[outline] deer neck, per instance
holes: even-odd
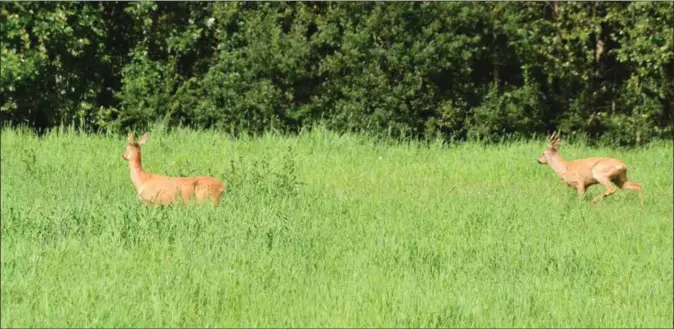
[[[145,173],[142,167],[142,164],[140,156],[139,157],[129,160],[130,177],[135,188],[137,192],[140,191],[147,177],[147,173]]]
[[[564,178],[568,170],[566,162],[558,153],[555,153],[548,158],[548,163],[554,172],[562,178]]]

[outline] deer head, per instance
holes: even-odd
[[[559,149],[560,145],[559,138],[559,134],[558,132],[554,132],[548,139],[548,144],[545,151],[543,153],[537,160],[539,164],[547,164],[550,157],[556,155]]]
[[[141,146],[146,143],[148,134],[146,133],[136,142],[133,135],[130,131],[128,134],[128,143],[125,151],[122,156],[126,161],[135,160],[140,159]]]

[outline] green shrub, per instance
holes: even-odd
[[[618,3],[475,3],[431,2],[361,3],[205,2],[73,3],[9,2],[0,4],[2,32],[2,59],[0,120],[12,124],[26,123],[39,129],[74,123],[81,129],[117,132],[145,127],[159,120],[171,127],[218,128],[231,132],[259,134],[269,130],[296,132],[319,123],[337,131],[358,131],[389,136],[463,139],[474,136],[484,140],[500,140],[503,136],[526,137],[559,129],[569,134],[587,135],[592,141],[636,145],[672,134],[674,103],[674,3],[650,2]]]

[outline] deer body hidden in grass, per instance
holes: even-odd
[[[155,206],[171,204],[181,202],[185,204],[189,203],[192,198],[196,198],[196,203],[199,204],[210,199],[212,204],[217,205],[221,196],[225,190],[224,184],[214,178],[206,176],[190,177],[172,177],[149,173],[143,170],[141,158],[141,146],[147,142],[147,133],[141,137],[138,141],[135,141],[133,135],[129,132],[127,148],[122,156],[128,163],[130,172],[130,177],[137,193],[138,198],[141,202]]]
[[[600,157],[585,158],[567,162],[561,156],[559,152],[559,133],[553,133],[548,139],[548,146],[544,152],[538,160],[538,164],[548,164],[553,170],[568,186],[577,190],[580,200],[584,197],[587,187],[596,184],[600,184],[607,188],[605,192],[599,195],[592,200],[593,203],[616,192],[614,184],[623,189],[629,189],[637,192],[641,200],[642,198],[642,189],[641,184],[631,181],[627,178],[627,166],[621,161],[614,158]]]

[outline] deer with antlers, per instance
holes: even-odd
[[[128,133],[128,143],[125,151],[122,156],[128,163],[130,171],[130,177],[138,196],[138,199],[143,203],[150,204],[154,206],[176,203],[182,201],[185,205],[194,197],[196,200],[197,204],[210,199],[212,204],[217,205],[221,196],[225,189],[224,184],[214,178],[206,176],[190,177],[171,177],[149,173],[143,170],[141,159],[141,146],[146,143],[148,133],[145,134],[136,142],[132,133]]]
[[[585,158],[567,162],[561,156],[558,151],[560,146],[559,137],[559,133],[555,132],[548,139],[548,144],[546,149],[539,159],[537,160],[539,164],[548,164],[555,173],[562,178],[569,187],[576,189],[581,200],[584,197],[586,188],[597,183],[601,184],[606,188],[605,192],[599,195],[592,200],[593,203],[616,192],[616,190],[612,183],[623,189],[635,190],[638,194],[641,201],[642,197],[642,189],[641,184],[631,181],[626,176],[627,166],[621,161],[614,158],[600,157]]]

